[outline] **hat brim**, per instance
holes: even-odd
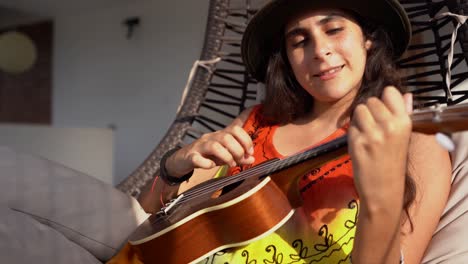
[[[271,1],[256,13],[249,23],[244,33],[241,48],[242,58],[247,69],[250,74],[259,81],[264,82],[268,60],[270,55],[273,51],[273,42],[281,36],[284,25],[292,15],[304,10],[323,8],[337,8],[350,10],[375,23],[384,27],[389,34],[393,45],[395,58],[400,57],[405,51],[411,38],[411,27],[409,19],[403,7],[395,0],[370,0],[366,1],[340,0],[278,0],[276,1]]]

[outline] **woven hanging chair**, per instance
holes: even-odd
[[[204,133],[222,129],[245,108],[256,103],[259,91],[257,82],[247,74],[240,55],[240,44],[243,32],[248,21],[265,0],[211,0],[205,34],[204,45],[200,59],[195,65],[198,65],[190,82],[180,108],[173,123],[161,141],[143,163],[129,176],[116,187],[122,191],[137,198],[144,187],[151,183],[153,177],[159,173],[159,162],[163,154],[175,146],[189,143]],[[463,15],[468,14],[468,0],[400,0],[401,3],[407,11],[413,27],[413,36],[411,45],[405,55],[398,63],[405,75],[405,84],[414,95],[415,107],[427,107],[439,104],[451,105],[460,103],[468,98],[468,82],[464,82],[468,76],[468,26],[464,23],[458,30],[457,39],[452,48],[452,34],[458,22],[451,16],[440,16],[445,12]],[[447,59],[453,49],[453,62],[451,66],[451,74],[447,76]]]

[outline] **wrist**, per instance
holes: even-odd
[[[405,190],[405,173],[398,171],[390,171],[386,174],[378,174],[385,178],[392,178],[389,180],[380,181],[379,179],[368,182],[363,186],[357,187],[358,194],[360,198],[361,207],[366,208],[371,212],[379,212],[388,209],[393,210],[396,208],[402,208]],[[371,175],[363,175],[359,174],[359,177],[370,179],[375,178],[375,173]]]
[[[361,199],[361,206],[358,218],[367,219],[367,221],[376,221],[378,222],[382,220],[393,222],[400,222],[403,211],[403,199],[394,198],[392,199],[374,199],[370,201],[369,200]]]
[[[160,176],[163,181],[172,186],[177,185],[183,182],[188,180],[192,175],[193,174],[193,170],[186,172],[188,173],[182,174],[178,173],[173,170],[168,170],[168,166],[167,168],[168,162],[170,165],[171,158],[173,158],[174,154],[181,148],[179,147],[175,147],[177,148],[172,149],[165,153],[161,159],[160,164]],[[174,162],[171,163],[174,164]]]
[[[184,169],[184,164],[183,160],[184,159],[179,156],[184,156],[180,153],[181,147],[178,146],[172,149],[171,149],[163,155],[167,157],[166,158],[164,166],[166,170],[167,174],[168,174],[175,177],[181,177],[186,174],[194,170],[193,169],[193,168]],[[161,158],[161,166],[163,160]]]

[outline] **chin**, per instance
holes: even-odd
[[[356,93],[360,85],[355,85],[348,83],[343,86],[343,78],[337,78],[336,80],[320,81],[319,82],[315,81],[309,82],[306,89],[313,98],[318,101],[331,103],[332,102],[339,101]]]
[[[349,97],[351,90],[346,90],[348,91],[337,91],[333,93],[319,93],[321,94],[314,93],[316,94],[311,94],[314,99],[315,100],[326,103],[332,103],[340,101],[345,98]]]

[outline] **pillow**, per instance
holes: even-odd
[[[72,242],[56,230],[37,221],[26,214],[12,210],[6,207],[0,207],[0,263],[30,264],[31,263],[58,263],[81,264],[85,263],[90,264],[99,264],[102,263],[88,251],[76,244]]]
[[[101,260],[106,260],[113,256],[139,224],[146,219],[147,215],[135,199],[121,192],[109,185],[93,177],[48,160],[36,156],[19,153],[5,147],[0,147],[0,206],[28,215],[43,224],[56,230],[71,241],[84,248]]]

